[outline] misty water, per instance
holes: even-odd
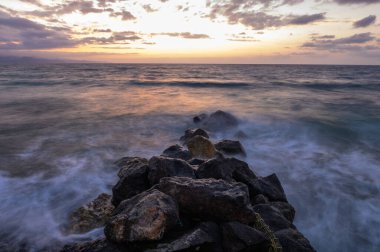
[[[124,156],[139,156],[148,158],[161,153],[164,148],[177,142],[186,128],[193,127],[192,117],[203,112],[208,113],[221,109],[232,113],[240,119],[239,129],[247,135],[242,141],[247,153],[246,161],[258,175],[265,176],[275,172],[280,179],[290,202],[296,209],[295,225],[311,242],[318,251],[380,251],[380,67],[370,66],[229,65],[154,65],[78,64],[0,65],[0,251],[37,251],[49,248],[53,250],[66,243],[94,238],[102,235],[102,228],[80,235],[67,235],[64,231],[69,213],[103,192],[111,193],[111,188],[117,181],[117,169],[112,162]],[[211,133],[212,141],[234,137],[235,131]]]

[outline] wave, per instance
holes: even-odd
[[[139,81],[133,80],[128,82],[130,85],[139,86],[174,86],[179,87],[200,88],[247,88],[253,85],[251,83],[237,82],[213,82],[207,81],[203,82],[185,81]]]

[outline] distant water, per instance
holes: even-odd
[[[65,235],[62,231],[70,212],[102,192],[109,192],[118,179],[112,162],[123,156],[134,155],[145,157],[160,154],[163,148],[175,143],[185,129],[192,126],[192,117],[201,112],[212,112],[218,109],[229,111],[241,119],[240,129],[249,137],[242,140],[248,154],[247,161],[256,173],[264,177],[275,171],[283,184],[289,200],[297,210],[295,224],[319,251],[380,251],[380,67],[370,66],[233,65],[139,65],[105,64],[43,64],[39,65],[0,65],[0,251],[37,251],[77,240],[83,240],[101,235],[101,229],[82,235]],[[213,140],[232,137],[234,132],[212,134]]]

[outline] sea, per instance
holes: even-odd
[[[113,162],[124,156],[150,157],[161,154],[165,148],[176,143],[186,129],[195,127],[192,120],[195,115],[222,110],[232,113],[241,121],[237,130],[244,133],[245,137],[240,139],[247,153],[245,160],[257,175],[265,176],[276,173],[281,181],[289,201],[296,209],[295,224],[317,250],[325,252],[334,251],[380,251],[380,66],[296,65],[228,65],[154,64],[4,64],[0,65],[0,251],[55,251],[64,244],[94,239],[103,235],[101,228],[82,234],[68,234],[65,230],[69,214],[75,209],[95,198],[102,192],[109,193],[118,179],[117,170]],[[212,141],[236,138],[236,132],[228,130],[210,133]]]

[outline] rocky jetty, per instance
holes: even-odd
[[[159,156],[154,156],[148,159],[137,157],[124,157],[115,163],[119,168],[119,180],[112,190],[112,197],[103,194],[92,202],[76,210],[71,216],[70,225],[73,232],[86,232],[95,227],[104,226],[105,237],[90,242],[66,245],[61,252],[107,252],[136,251],[159,252],[190,251],[277,251],[302,252],[315,251],[307,240],[297,229],[293,223],[295,210],[288,201],[279,179],[275,174],[265,177],[257,176],[247,163],[234,157],[247,155],[244,148],[238,140],[224,140],[214,144],[208,135],[213,132],[222,130],[224,126],[228,130],[238,126],[239,121],[231,114],[219,110],[209,116],[204,114],[194,117],[194,122],[197,126],[202,125],[205,129],[188,129],[180,139],[182,146],[178,144],[169,147]]]

